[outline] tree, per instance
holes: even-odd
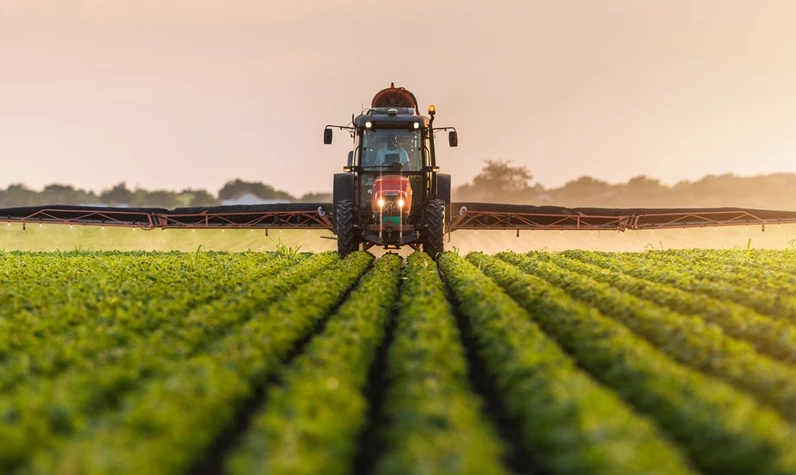
[[[235,181],[227,182],[218,194],[219,200],[225,200],[232,199],[241,193],[248,192],[262,199],[268,199],[290,201],[295,201],[295,197],[286,192],[280,190],[276,190],[273,186],[257,182],[249,182],[237,179]]]
[[[91,204],[97,204],[98,198],[94,193],[80,189],[76,189],[68,185],[52,184],[46,186],[43,191],[39,193],[39,197],[38,201],[44,204],[82,205]]]
[[[181,206],[191,206],[196,207],[215,206],[220,204],[219,200],[211,194],[205,190],[199,189],[200,190],[184,189],[177,197],[178,200]]]
[[[4,207],[11,207],[34,206],[40,205],[39,200],[38,193],[28,188],[23,184],[12,184],[2,193],[2,197],[0,199],[0,204]]]
[[[616,188],[607,182],[588,176],[582,176],[575,180],[567,182],[563,187],[556,190],[554,200],[556,204],[564,206],[593,206],[604,201],[612,195],[616,193]]]
[[[128,189],[125,182],[121,182],[108,190],[104,190],[100,193],[99,197],[102,202],[108,205],[114,206],[130,204],[133,202],[134,192]]]
[[[501,191],[508,194],[512,194],[525,191],[531,187],[532,176],[527,167],[521,166],[514,167],[510,165],[511,161],[499,161],[487,160],[484,169],[473,180],[474,187],[486,190],[495,191]]]
[[[671,189],[667,186],[662,184],[660,180],[650,178],[646,176],[637,176],[632,178],[625,184],[619,186],[620,191],[619,195],[623,201],[623,206],[668,206],[672,203],[669,198]]]
[[[527,167],[521,166],[512,166],[510,161],[499,161],[487,160],[484,168],[473,180],[472,185],[466,184],[456,190],[457,197],[467,199],[484,201],[511,202],[518,203],[529,199],[534,190],[531,184],[533,177]]]
[[[569,180],[559,192],[571,194],[581,197],[588,197],[608,192],[613,187],[609,183],[589,176],[582,176],[575,180],[570,181]]]
[[[177,199],[177,195],[175,192],[164,190],[149,191],[140,189],[136,189],[134,192],[131,204],[136,207],[151,207],[171,209],[178,207],[180,203]]]
[[[314,192],[310,192],[301,196],[301,198],[297,201],[307,203],[316,203],[331,202],[333,199],[332,193]]]

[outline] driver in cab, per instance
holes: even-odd
[[[380,149],[377,150],[376,155],[376,166],[388,166],[398,163],[405,169],[409,165],[409,157],[407,151],[398,145],[396,136],[390,136]]]

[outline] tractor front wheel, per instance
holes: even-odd
[[[427,234],[423,248],[425,252],[435,259],[439,253],[444,252],[445,203],[443,200],[436,199],[430,201],[426,209],[425,216],[427,227]]]
[[[335,207],[335,225],[337,237],[338,251],[341,256],[345,256],[354,251],[356,244],[354,233],[354,219],[356,210],[353,201],[347,200],[340,200]]]

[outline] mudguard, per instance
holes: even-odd
[[[351,173],[339,173],[334,175],[333,188],[333,209],[340,200],[349,200],[356,203],[355,176]]]
[[[333,198],[332,209],[336,211],[338,203],[342,201],[348,201],[357,206],[356,191],[356,185],[355,175],[352,173],[338,173],[334,175],[333,188]],[[335,223],[335,217],[332,215],[331,223]],[[333,229],[336,235],[336,226],[334,226]]]
[[[437,198],[445,202],[445,225],[448,226],[451,221],[451,175],[447,174],[437,174]]]

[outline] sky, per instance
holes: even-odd
[[[438,147],[439,163],[457,185],[471,181],[487,160],[508,160],[528,168],[541,185],[554,188],[586,174],[615,184],[643,174],[670,184],[714,174],[752,175],[796,170],[796,2],[789,0],[599,0],[451,0],[384,2],[305,0],[0,0],[0,188],[19,182],[36,189],[55,182],[98,191],[120,182],[148,189],[204,188],[214,192],[234,178],[265,182],[295,194],[331,190],[333,173],[340,172],[352,142],[338,131],[333,145],[323,146],[322,134],[325,124],[345,124],[391,82],[415,92],[423,111],[429,103],[437,105],[437,124],[458,127],[459,148]]]

